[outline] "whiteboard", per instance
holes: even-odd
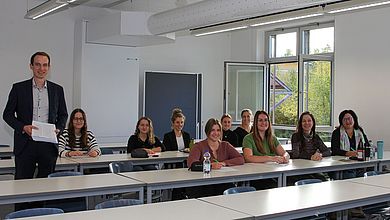
[[[126,143],[130,135],[134,133],[135,126],[138,118],[139,88],[139,61],[133,48],[129,48],[105,45],[85,44],[83,57],[84,61],[81,77],[81,108],[85,110],[87,115],[88,129],[92,130],[97,139],[98,143]]]

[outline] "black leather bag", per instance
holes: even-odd
[[[131,157],[134,158],[148,158],[148,154],[147,151],[143,150],[145,149],[139,148],[137,149],[135,149],[131,151]]]
[[[203,170],[203,163],[200,161],[196,161],[192,163],[190,168],[189,169],[189,170],[197,172],[202,172]]]

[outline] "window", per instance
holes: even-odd
[[[297,33],[296,32],[293,32],[289,33],[284,33],[270,36],[270,57],[274,58],[295,56],[297,55],[296,50],[297,46],[296,48]]]
[[[224,112],[228,113],[232,116],[232,120],[234,124],[239,124],[241,117],[241,109],[248,108],[252,110],[264,109],[264,103],[266,95],[265,90],[265,69],[266,65],[258,63],[239,63],[225,62],[225,77]]]
[[[332,91],[332,81],[334,42],[334,29],[333,24],[316,25],[266,33],[268,56],[266,59],[268,66],[269,82],[269,111],[275,133],[278,138],[290,138],[296,127],[300,114],[305,111],[310,111],[316,119],[317,131],[321,132],[321,136],[328,140],[333,122],[332,113],[333,106]]]

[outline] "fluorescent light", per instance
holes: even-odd
[[[69,4],[67,1],[59,0],[49,0],[27,11],[25,18],[32,19],[37,19],[41,17],[59,9]],[[76,1],[74,0],[69,0],[72,1]]]
[[[354,10],[362,9],[371,7],[380,6],[388,4],[390,4],[390,1],[383,1],[385,2],[381,2],[369,4],[364,5],[356,6],[340,9],[330,10],[332,11],[326,12],[330,14],[344,12]]]
[[[231,28],[219,30],[206,32],[197,34],[194,35],[197,36],[197,37],[207,35],[219,33],[230,31],[244,29],[248,27],[249,26],[241,26],[237,27]]]
[[[284,22],[289,21],[295,20],[308,18],[313,17],[315,17],[323,15],[323,13],[313,13],[315,14],[311,14],[299,16],[287,18],[275,20],[263,22],[258,23],[250,25],[250,26],[254,27],[259,26],[272,24]]]

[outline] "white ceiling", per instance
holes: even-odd
[[[150,12],[155,13],[165,11],[197,2],[199,2],[202,0],[79,0],[79,4],[86,6],[104,8],[114,9],[124,11],[139,11]]]

